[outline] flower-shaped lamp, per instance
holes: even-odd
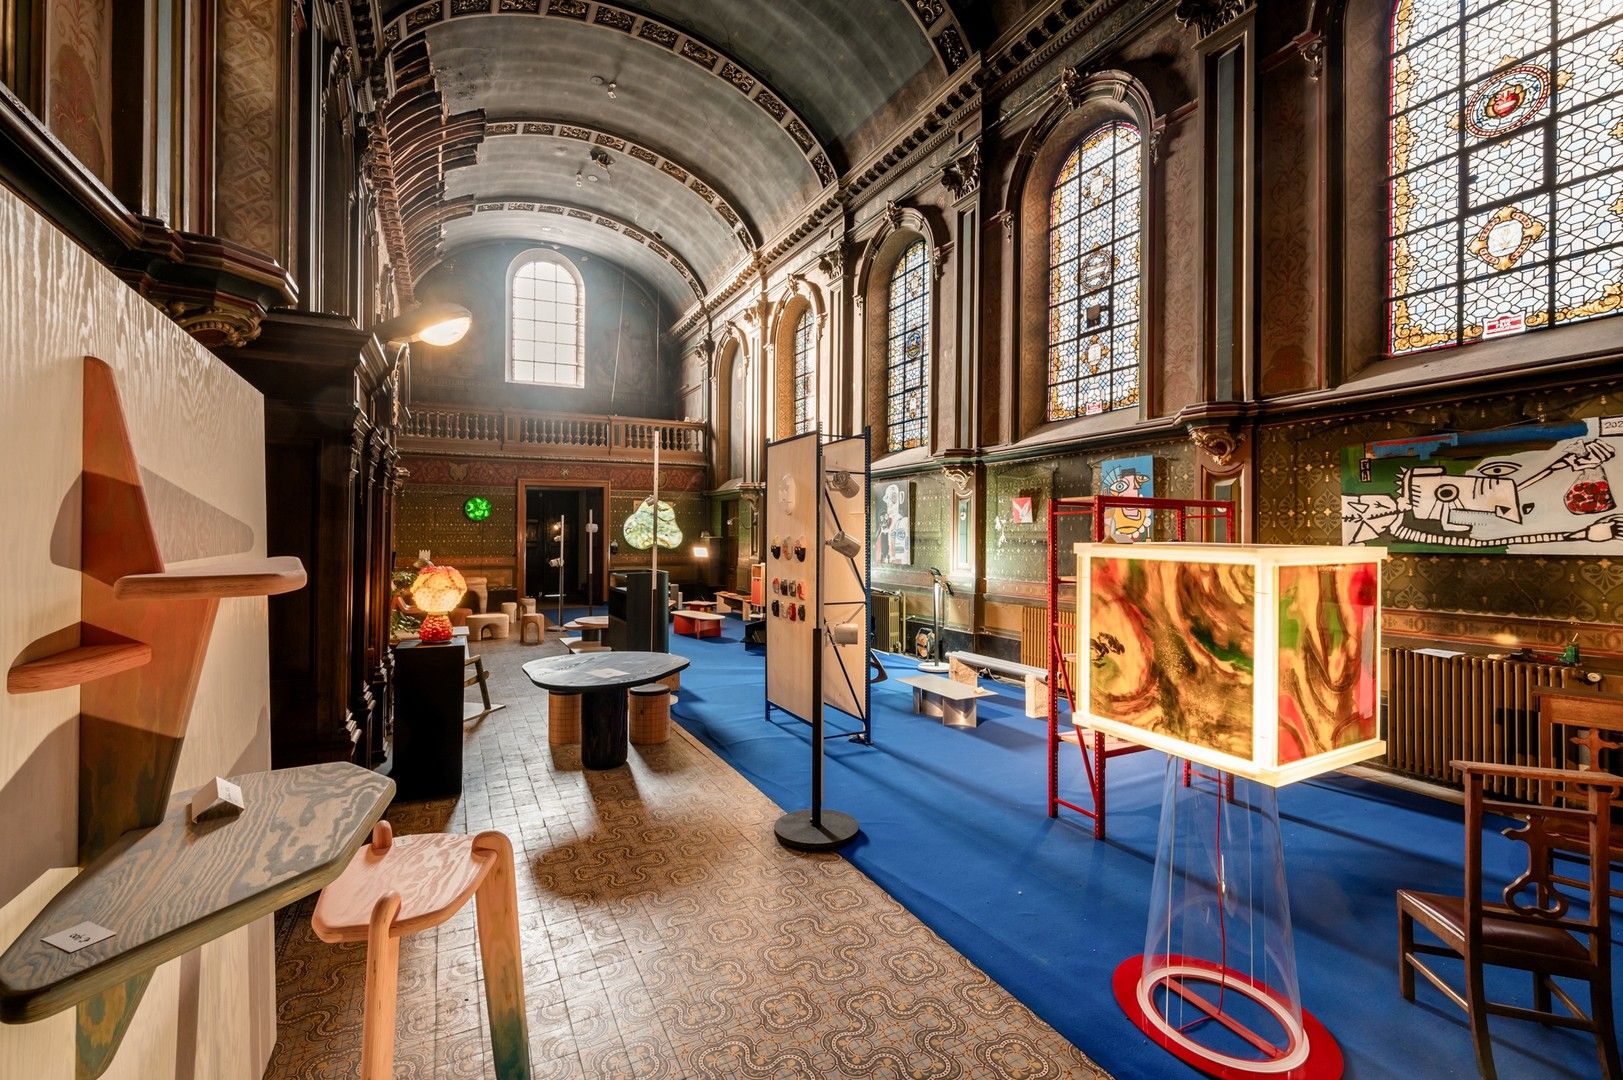
[[[424,567],[414,580],[410,591],[414,605],[426,614],[419,632],[421,642],[448,641],[453,636],[448,614],[454,610],[468,589],[463,575],[453,567],[430,564]]]

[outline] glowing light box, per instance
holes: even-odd
[[[1078,544],[1079,724],[1127,740],[1278,787],[1385,754],[1379,727],[1380,653],[1380,547],[1166,544]]]

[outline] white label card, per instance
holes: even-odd
[[[591,672],[592,676],[602,679],[608,679],[624,677],[628,675],[628,673],[619,669],[606,667],[595,669]]]
[[[74,953],[84,948],[113,936],[116,932],[88,921],[84,921],[69,929],[43,938],[45,942],[67,953]]]

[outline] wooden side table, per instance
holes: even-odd
[[[501,1080],[529,1080],[530,1068],[514,869],[511,842],[500,831],[487,831],[471,837],[463,834],[426,834],[394,838],[388,821],[378,822],[371,843],[357,852],[346,870],[320,894],[311,923],[318,938],[329,943],[366,941],[367,955],[360,1080],[391,1080],[393,1069],[399,938],[446,923],[474,896],[495,1074]]]

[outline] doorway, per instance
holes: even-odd
[[[560,486],[530,481],[519,481],[520,528],[520,563],[517,578],[523,585],[522,595],[536,597],[543,611],[561,600],[564,605],[601,603],[606,593],[607,526],[605,520],[607,493],[605,486]],[[595,537],[587,531],[590,522],[597,525]]]

